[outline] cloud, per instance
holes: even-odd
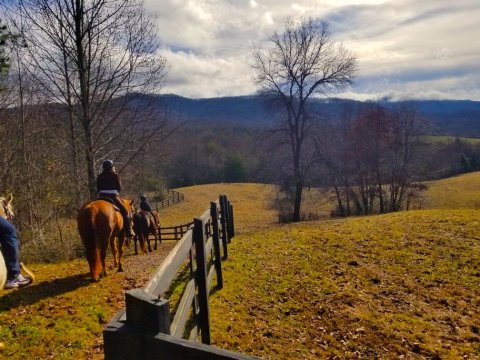
[[[255,88],[253,84],[250,80],[253,76],[252,71],[248,65],[248,59],[244,57],[232,56],[234,57],[221,57],[196,54],[192,52],[178,51],[173,51],[167,48],[161,49],[161,54],[165,56],[171,67],[165,91],[169,93],[173,93],[192,98],[197,98],[216,97],[230,95],[241,95],[250,94],[255,92]]]
[[[480,49],[478,20],[480,16],[480,2],[476,0],[390,0],[297,0],[293,2],[282,0],[252,0],[248,1],[224,0],[164,0],[160,3],[155,0],[146,0],[147,9],[158,16],[159,33],[163,46],[162,53],[170,62],[171,70],[167,84],[172,92],[191,97],[204,97],[247,94],[255,91],[250,67],[252,43],[263,42],[275,31],[281,32],[287,17],[309,16],[328,21],[334,40],[341,42],[357,56],[360,69],[356,86],[344,94],[360,98],[367,96],[380,97],[387,93],[406,94],[419,97],[428,94],[450,98],[470,98],[480,100],[480,90],[478,56]]]

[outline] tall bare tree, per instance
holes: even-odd
[[[155,53],[159,47],[154,24],[143,8],[143,0],[19,0],[17,7],[11,10],[13,20],[26,42],[28,67],[38,83],[42,85],[46,101],[62,105],[55,115],[63,119],[64,129],[67,135],[59,138],[69,144],[71,169],[78,204],[80,187],[85,184],[91,199],[96,195],[95,178],[96,163],[106,156],[118,160],[123,160],[124,166],[128,164],[152,138],[166,135],[166,122],[156,113],[146,110],[152,98],[144,94],[155,94],[162,88],[166,73],[166,60]],[[85,172],[80,169],[81,163],[85,166]],[[80,156],[81,150],[85,157]],[[148,128],[148,134],[143,130]]]
[[[283,145],[287,145],[290,149],[291,170],[294,183],[294,195],[292,221],[300,221],[302,194],[306,176],[316,158],[313,154],[315,147],[308,144],[319,115],[314,113],[309,104],[309,100],[317,96],[325,96],[351,84],[355,75],[357,68],[355,57],[341,45],[337,44],[331,39],[327,24],[310,18],[298,21],[288,20],[283,34],[274,33],[269,39],[270,46],[265,48],[257,48],[253,50],[254,60],[255,80],[260,88],[259,93],[275,105],[275,109],[282,113],[282,119],[275,132],[281,137]]]

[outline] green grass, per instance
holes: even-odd
[[[453,358],[479,356],[480,298],[480,243],[477,233],[480,226],[480,212],[472,210],[458,211],[421,211],[335,221],[315,222],[277,227],[268,231],[236,237],[229,248],[230,259],[224,265],[225,288],[211,298],[211,309],[213,342],[218,346],[259,356],[266,359],[323,358],[338,356],[342,358],[399,358],[399,356]]]

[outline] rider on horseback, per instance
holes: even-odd
[[[98,175],[97,180],[97,188],[99,197],[106,197],[113,200],[120,210],[124,221],[124,227],[125,233],[127,237],[132,237],[132,232],[131,228],[130,219],[127,209],[121,200],[118,195],[121,190],[121,184],[120,179],[113,166],[113,160],[105,160],[102,165],[103,171]]]
[[[159,222],[156,215],[153,211],[150,204],[147,200],[146,196],[145,195],[141,195],[140,198],[140,208],[141,210],[149,212],[152,215],[155,222],[155,225],[159,226]]]

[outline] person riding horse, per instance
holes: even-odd
[[[151,214],[155,222],[155,225],[158,226],[159,224],[158,218],[157,218],[156,214],[151,207],[150,203],[147,201],[147,197],[144,195],[140,195],[140,209],[147,212]]]
[[[128,213],[127,209],[119,197],[119,193],[121,190],[121,182],[119,176],[116,172],[112,160],[105,160],[102,165],[103,170],[98,176],[96,181],[98,193],[99,198],[108,198],[112,200],[119,209],[124,221],[124,227],[125,233],[127,237],[132,237],[131,222]]]

